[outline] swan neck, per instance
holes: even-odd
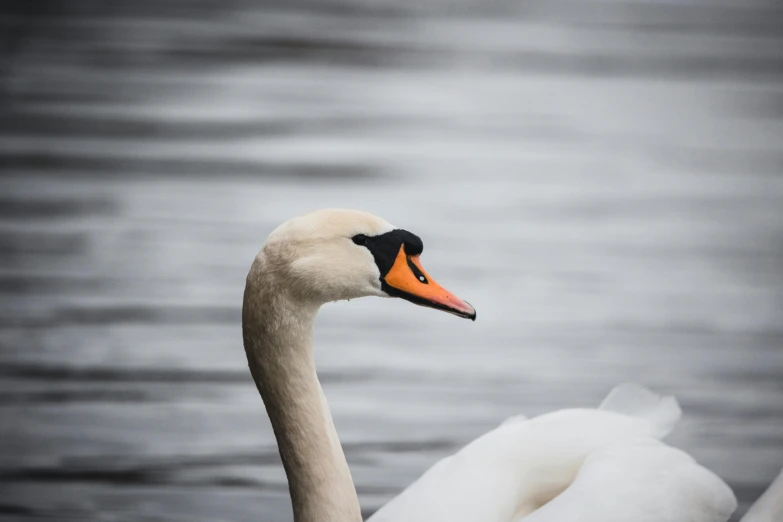
[[[243,305],[243,340],[250,369],[271,421],[288,481],[295,522],[360,522],[362,518],[355,488],[327,403],[317,376],[312,349],[313,327],[319,304],[307,303],[287,294],[285,284],[279,284],[265,273],[263,259],[259,255],[248,276]]]

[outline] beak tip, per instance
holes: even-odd
[[[463,316],[468,319],[469,319],[474,322],[475,322],[477,315],[477,313],[475,309],[471,304],[466,301],[465,300],[465,304],[472,310],[472,313],[469,313]]]

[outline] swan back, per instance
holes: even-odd
[[[515,417],[475,440],[454,455],[439,462],[397,497],[384,506],[371,518],[372,522],[448,520],[452,522],[466,521],[505,522],[518,519],[533,512],[557,496],[572,483],[586,457],[592,452],[617,442],[642,438],[656,438],[668,431],[679,416],[679,406],[671,398],[661,397],[641,387],[626,385],[614,389],[599,409],[567,409],[528,419]]]

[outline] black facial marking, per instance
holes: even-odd
[[[381,274],[381,278],[385,277],[392,267],[402,245],[406,254],[410,256],[420,255],[423,250],[423,243],[419,237],[405,230],[400,229],[396,229],[376,236],[367,236],[361,235],[353,237],[354,243],[360,244],[355,239],[360,236],[364,239],[364,245],[369,249],[373,256]],[[418,279],[421,274],[417,269],[411,268]],[[413,264],[409,262],[409,266]]]
[[[398,297],[419,305],[445,311],[463,318],[468,318],[475,321],[476,313],[469,314],[452,308],[446,305],[434,302],[420,296],[400,290],[391,286],[384,280],[391,269],[402,246],[407,257],[407,266],[420,283],[429,284],[428,279],[415,264],[411,261],[410,257],[420,255],[423,251],[423,243],[419,237],[405,230],[396,229],[389,232],[375,236],[367,236],[360,234],[351,239],[358,245],[364,245],[372,254],[381,274],[381,289],[389,295],[394,297]]]

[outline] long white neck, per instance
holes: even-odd
[[[273,273],[266,273],[263,255],[257,258],[248,276],[243,305],[243,341],[251,372],[265,405],[272,424],[288,480],[295,522],[358,522],[362,520],[357,494],[326,400],[316,374],[312,350],[312,331],[319,305],[305,302],[290,295],[285,286],[276,281]]]

